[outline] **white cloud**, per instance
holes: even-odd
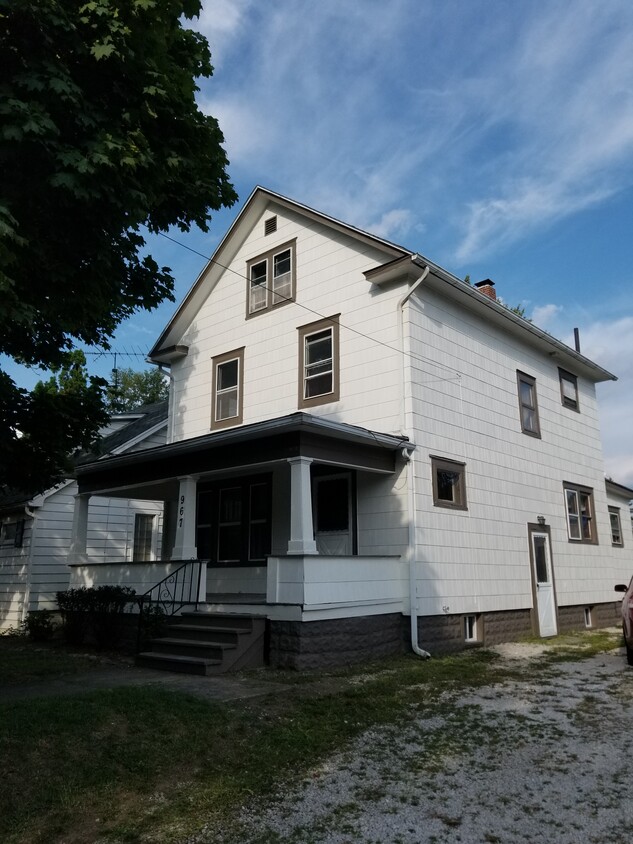
[[[412,223],[412,213],[407,209],[394,209],[385,213],[374,223],[369,225],[370,231],[386,239],[396,239],[410,230]]]
[[[453,255],[464,264],[571,214],[595,206],[633,182],[633,96],[627,82],[633,77],[633,6],[620,0],[601,6],[590,0],[545,5],[522,4],[499,15],[485,2],[439,6],[413,0],[390,3],[388,14],[379,0],[353,4],[324,0],[307,8],[290,0],[278,0],[263,12],[250,0],[207,2],[200,23],[221,58],[216,76],[203,90],[207,110],[219,118],[233,170],[247,182],[265,184],[363,228],[382,223],[399,238],[414,232],[431,215],[459,237]]]
[[[531,318],[534,324],[539,327],[544,328],[549,324],[551,324],[562,311],[562,306],[554,304],[547,304],[542,306],[538,306],[533,309]]]
[[[514,61],[506,54],[498,67],[497,104],[487,102],[486,113],[492,124],[516,134],[500,155],[489,160],[490,185],[470,202],[464,221],[465,231],[458,252],[460,260],[468,260],[515,241],[559,219],[597,204],[633,183],[633,94],[628,82],[633,76],[633,52],[630,48],[633,26],[631,8],[616,2],[604,7],[589,2],[539,7],[539,15],[527,23],[516,44]]]
[[[632,448],[633,412],[633,317],[624,317],[616,320],[595,322],[581,328],[582,353],[596,361],[618,377],[618,381],[599,384],[597,390],[599,401],[601,429],[604,446],[606,471],[614,480],[633,487],[633,452]]]

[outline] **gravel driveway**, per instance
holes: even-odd
[[[460,842],[470,844],[527,842],[613,844],[633,841],[633,802],[630,791],[633,732],[633,669],[627,668],[621,649],[576,662],[560,662],[543,668],[538,644],[501,646],[500,682],[472,692],[449,692],[417,715],[405,729],[389,727],[368,731],[347,750],[331,759],[266,810],[243,815],[239,844],[266,842],[413,844],[419,842]]]

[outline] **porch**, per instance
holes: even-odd
[[[406,438],[375,432],[298,412],[289,416],[134,453],[105,458],[77,467],[78,485],[70,560],[72,586],[114,583],[130,586],[140,595],[188,562],[199,561],[198,611],[262,616],[272,620],[300,622],[403,612],[408,582],[403,560],[408,540],[406,459],[414,447]],[[146,547],[160,548],[160,554],[139,554],[136,539],[128,543],[127,559],[98,561],[87,554],[87,530],[90,499],[94,494],[163,502],[162,540]]]

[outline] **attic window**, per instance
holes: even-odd
[[[296,289],[295,272],[295,241],[293,240],[247,262],[247,317],[281,306],[295,300]]]
[[[273,216],[265,220],[264,229],[264,234],[269,235],[277,231],[277,216]]]

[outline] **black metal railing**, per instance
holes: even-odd
[[[202,572],[202,567],[206,565],[206,561],[201,561],[196,559],[185,562],[136,599],[139,607],[139,619],[137,641],[137,651],[141,650],[144,633],[151,633],[152,628],[159,627],[164,618],[174,615],[186,606],[198,607]]]

